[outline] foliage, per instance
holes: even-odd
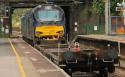
[[[104,7],[105,9],[104,5],[105,5],[103,1],[104,0],[93,0],[92,5],[94,12],[95,12],[100,15],[104,15]]]
[[[105,8],[105,4],[104,1],[106,0],[93,0],[92,4],[94,5],[92,6],[94,10],[94,12],[95,12],[100,15],[104,15]],[[109,0],[110,2],[110,7],[111,15],[115,15],[117,13],[116,10],[117,3],[119,2],[119,3],[123,1],[121,0]]]
[[[20,27],[21,23],[21,20],[20,20],[23,15],[29,10],[31,10],[27,8],[25,9],[15,9],[12,16],[13,20],[12,18],[12,23],[13,27]]]
[[[117,3],[121,3],[122,0],[121,1],[119,0],[110,0],[111,2],[110,11],[111,9],[111,15],[116,15],[118,13],[116,11]]]

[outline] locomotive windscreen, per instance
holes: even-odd
[[[52,21],[53,23],[53,21],[56,22],[60,22],[64,20],[64,13],[63,9],[56,5],[41,5],[43,6],[36,7],[33,11],[34,17],[36,20],[36,21],[44,23],[47,23]]]
[[[42,10],[38,11],[38,16],[37,16],[39,20],[43,22],[44,21],[59,21],[60,20],[59,15],[59,11],[57,10]]]

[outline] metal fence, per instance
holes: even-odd
[[[109,29],[110,33],[110,34],[123,35],[125,34],[125,17],[121,16],[111,16],[111,22],[110,20],[111,23],[109,27],[110,27],[110,31]]]

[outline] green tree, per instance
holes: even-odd
[[[103,1],[104,0],[93,0],[92,5],[93,5],[92,8],[93,6],[93,11],[100,15],[104,15],[104,7],[105,9],[104,5],[105,5]]]
[[[111,15],[117,15],[118,12],[116,12],[117,3],[120,3],[124,0],[110,0],[111,2],[110,11],[111,9]]]
[[[94,11],[95,12],[100,15],[104,15],[105,7],[105,5],[104,0],[93,0],[92,4],[94,5],[92,6]],[[123,1],[124,0],[110,0],[110,7],[111,15],[116,15],[117,14],[116,9],[117,4],[119,1],[119,3]]]
[[[20,9],[15,9],[12,15],[12,19],[13,17],[12,22],[13,27],[20,27],[21,23],[21,18],[26,12],[30,10],[30,8],[18,8]]]

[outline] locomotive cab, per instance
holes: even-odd
[[[34,44],[38,43],[37,44],[43,43],[40,41],[50,41],[48,40],[52,41],[50,40],[58,41],[60,37],[61,38],[65,40],[65,15],[64,11],[60,6],[53,4],[44,4],[40,5],[34,8],[25,14],[21,19],[21,21],[22,25],[21,23],[22,32],[21,30],[23,38],[25,38],[33,42],[34,42]]]

